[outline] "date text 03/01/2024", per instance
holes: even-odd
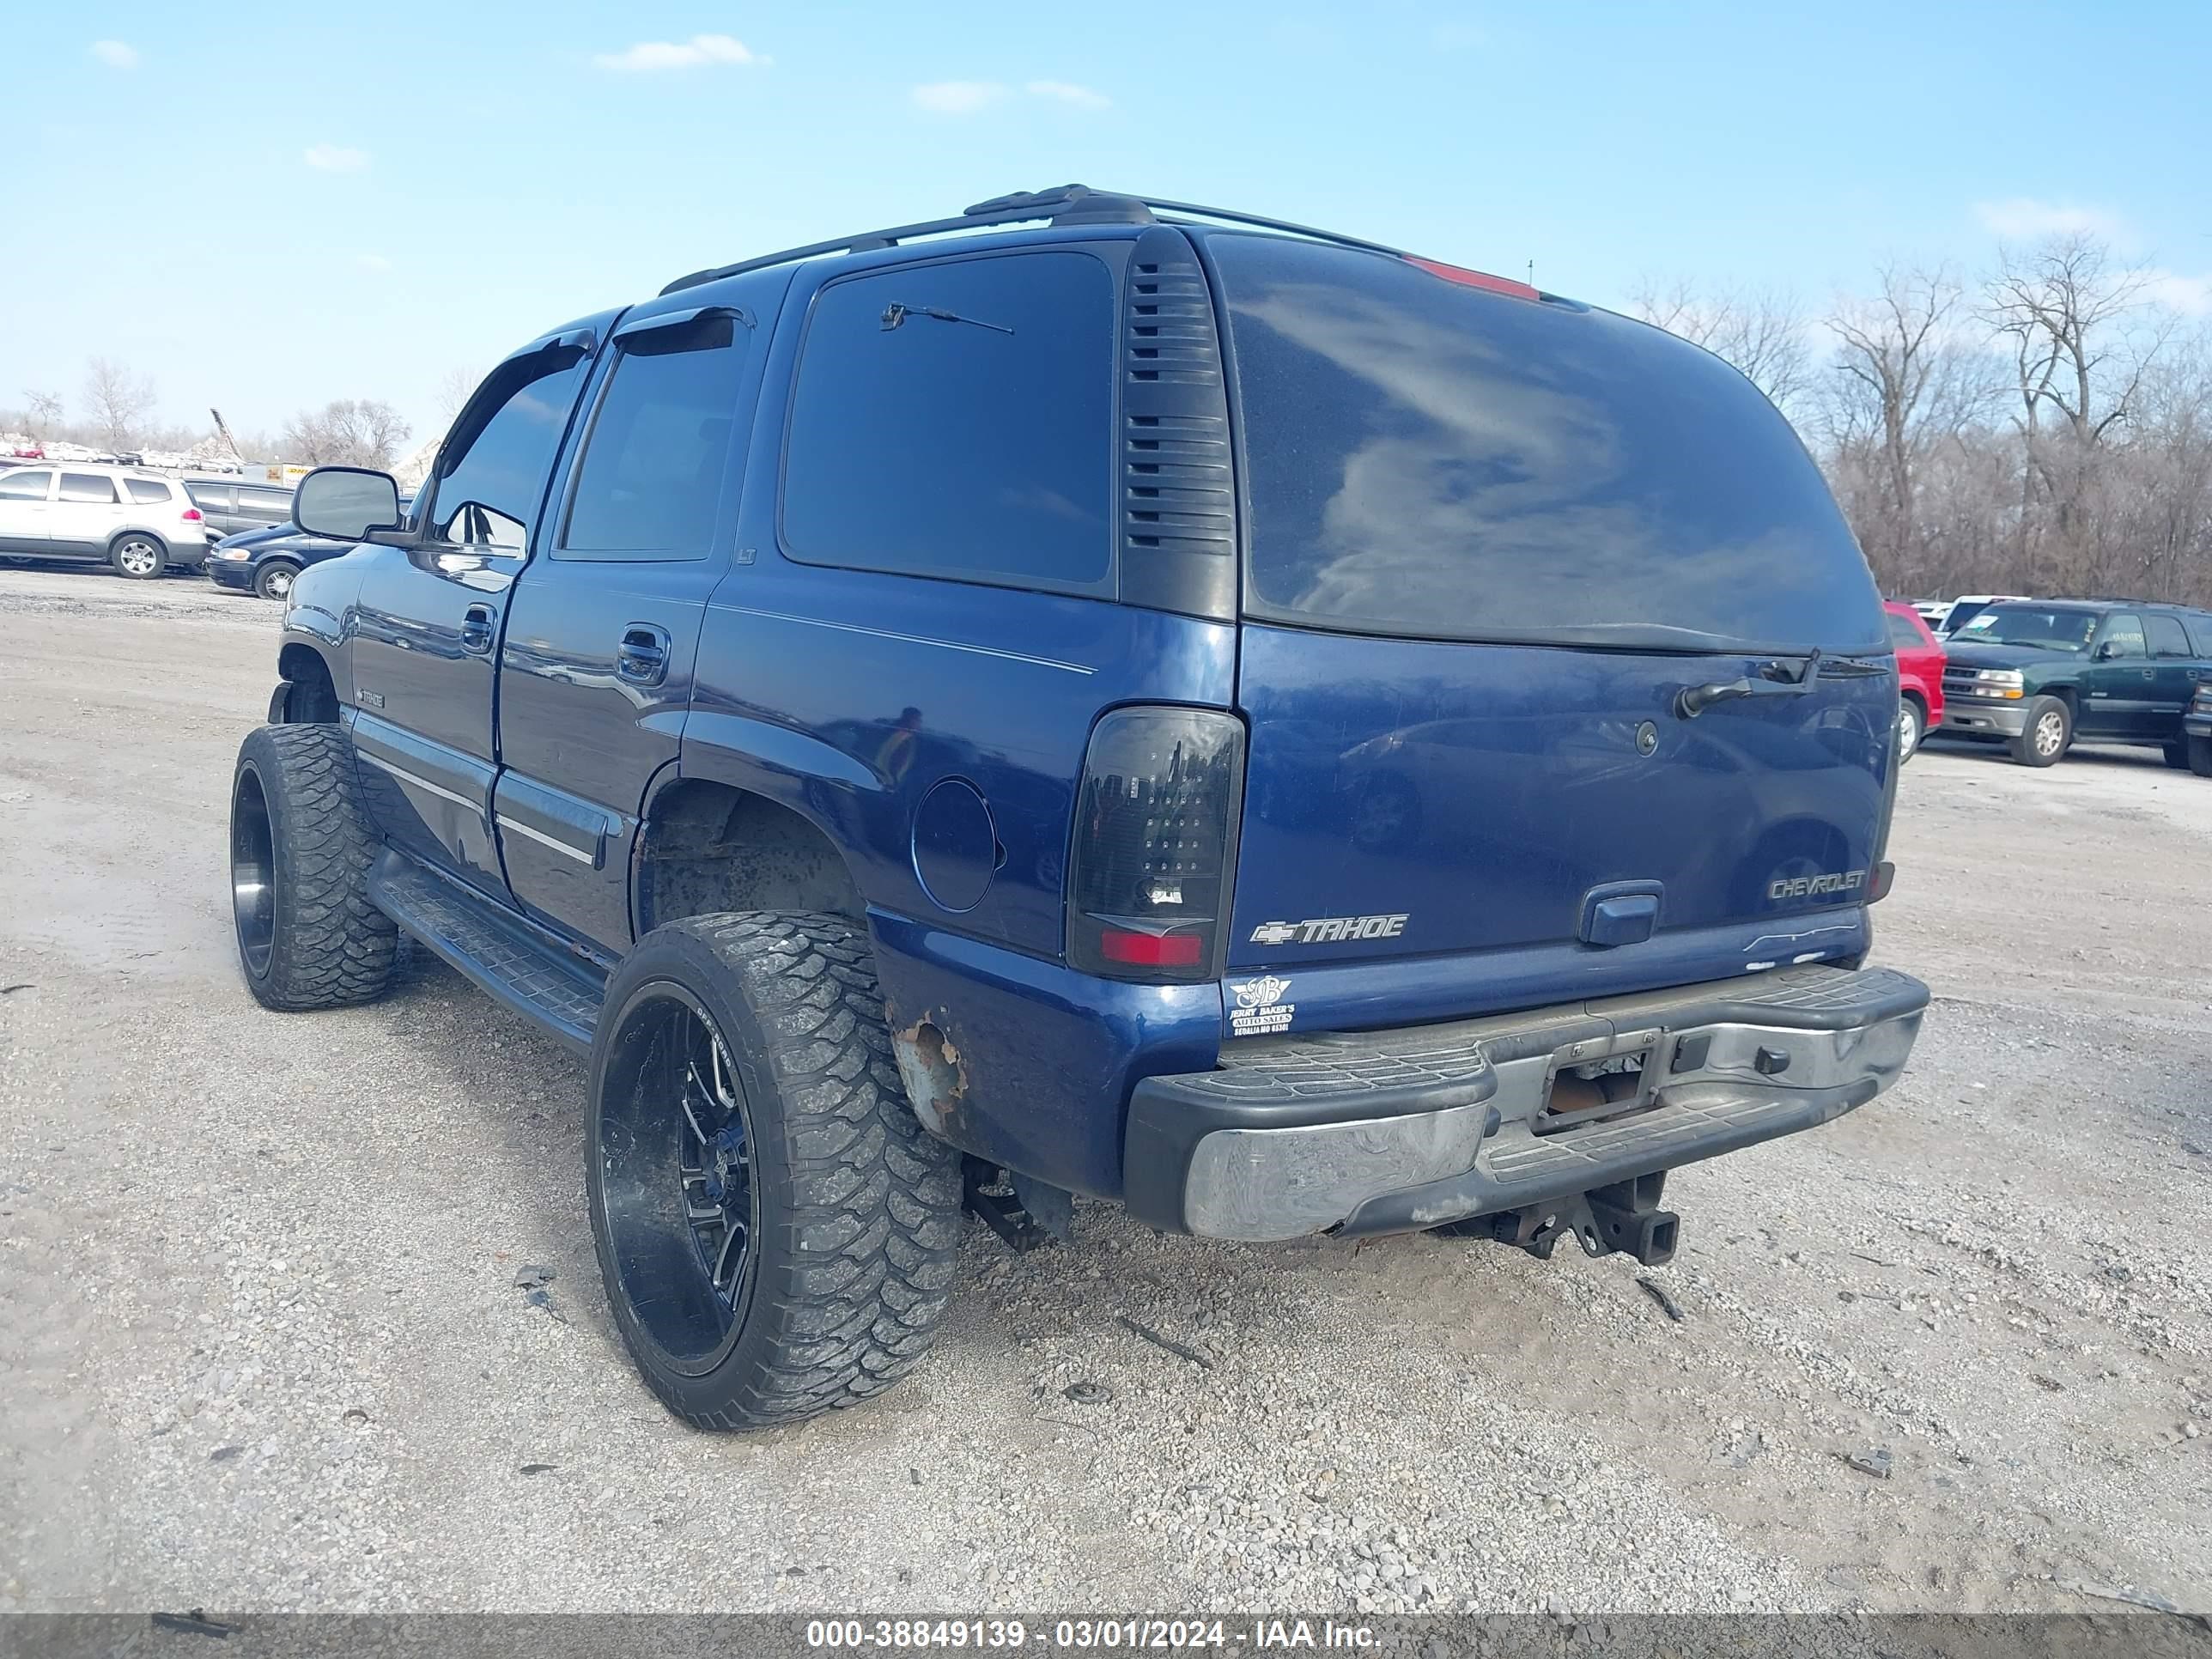
[[[1333,1620],[1265,1619],[1237,1625],[1222,1619],[1132,1617],[1026,1620],[1017,1619],[841,1619],[809,1620],[805,1632],[808,1647],[830,1650],[1012,1650],[1030,1646],[1068,1650],[1146,1651],[1242,1648],[1261,1650],[1311,1649],[1362,1650],[1373,1646],[1374,1632],[1365,1626],[1336,1624]]]

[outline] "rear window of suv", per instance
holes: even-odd
[[[1820,473],[1784,417],[1735,369],[1661,331],[1602,312],[1485,293],[1389,256],[1245,234],[1207,234],[1224,291],[1236,362],[1251,514],[1248,611],[1307,626],[1399,635],[1674,648],[1887,650],[1872,578]]]

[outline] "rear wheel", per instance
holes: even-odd
[[[2035,699],[2027,708],[2026,725],[2021,736],[2011,740],[2008,747],[2014,761],[2039,769],[2053,765],[2065,755],[2072,738],[2072,720],[2069,708],[2059,698],[2045,696]]]
[[[758,912],[688,918],[647,933],[613,975],[598,1026],[586,1135],[587,1192],[595,1242],[615,1321],[648,1387],[675,1413],[696,1427],[744,1431],[799,1421],[871,1397],[902,1376],[926,1354],[947,1302],[961,1227],[959,1155],[923,1131],[900,1085],[865,936],[843,917]]]
[[[118,574],[130,579],[142,580],[157,577],[161,574],[166,564],[166,549],[153,538],[140,533],[120,537],[110,548],[110,562]]]
[[[234,774],[231,820],[231,870],[234,924],[242,968],[254,996],[267,1007],[289,1012],[345,1006],[373,1000],[387,988],[396,952],[397,928],[368,898],[367,878],[376,845],[359,805],[350,738],[336,725],[302,725],[259,727],[244,739]]]
[[[1898,719],[1898,752],[1900,763],[1911,758],[1917,751],[1924,735],[1926,724],[1926,713],[1914,697],[1904,696],[1900,698]]]
[[[297,573],[295,566],[279,561],[271,561],[258,570],[253,579],[253,590],[260,598],[281,602],[288,597]]]

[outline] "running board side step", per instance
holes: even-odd
[[[605,981],[592,963],[544,934],[517,913],[471,891],[394,851],[387,850],[368,874],[368,898],[401,928],[505,1006],[531,1019],[579,1054],[589,1055]]]

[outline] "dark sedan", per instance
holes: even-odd
[[[230,536],[211,546],[204,568],[207,574],[221,585],[279,601],[285,599],[298,573],[307,567],[350,551],[356,543],[308,535],[292,524],[283,523]],[[411,507],[411,498],[403,498],[403,507]]]

